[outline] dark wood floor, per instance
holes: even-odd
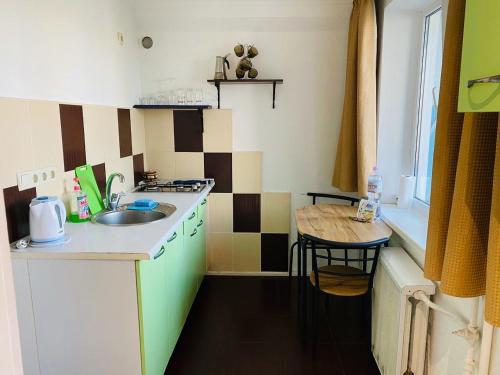
[[[238,374],[272,375],[289,374],[338,374],[351,375],[380,374],[369,349],[366,324],[363,324],[362,301],[350,298],[331,299],[329,304],[330,328],[326,322],[326,310],[323,306],[320,310],[321,318],[318,349],[316,360],[312,358],[310,342],[304,344],[298,322],[297,313],[297,294],[296,281],[290,286],[287,278],[269,277],[220,277],[210,276],[205,278],[166,371],[168,375],[183,375],[212,374],[229,375]]]

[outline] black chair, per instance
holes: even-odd
[[[318,198],[326,198],[340,200],[350,202],[350,205],[353,206],[361,200],[358,198],[352,197],[333,194],[316,193],[312,192],[308,192],[306,195],[312,197],[312,204],[315,205]],[[298,240],[292,244],[290,249],[289,264],[289,278],[291,281],[292,275],[293,257],[294,249],[298,247]],[[297,254],[298,270],[300,274],[301,268],[301,258],[300,254]],[[331,257],[331,250],[326,246],[317,246],[317,248],[322,248],[327,250]],[[329,260],[327,264],[331,265],[331,260]],[[345,256],[347,253],[347,248],[345,251]],[[308,248],[311,249],[310,245]]]
[[[314,291],[312,294],[312,316],[314,341],[313,342],[313,354],[316,353],[318,326],[318,301],[321,293],[326,297],[325,306],[328,306],[327,301],[330,296],[351,297],[364,297],[364,311],[365,323],[369,335],[371,336],[371,316],[370,312],[371,300],[371,292],[381,246],[388,243],[377,243],[368,248],[352,248],[345,250],[343,257],[332,257],[328,251],[328,255],[322,255],[318,253],[324,249],[319,249],[313,241],[309,245],[311,249],[312,257],[312,271],[309,278]],[[319,267],[318,265],[318,259],[327,259],[330,265]],[[331,260],[344,263],[331,265]],[[360,265],[361,262],[363,268],[353,267],[352,264]],[[366,250],[371,250],[374,254],[372,255]]]

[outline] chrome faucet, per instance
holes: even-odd
[[[125,180],[124,175],[120,173],[112,173],[108,178],[106,183],[105,194],[105,205],[106,209],[111,210],[116,210],[119,204],[120,199],[124,194],[125,193],[120,193],[116,194],[116,193],[111,194],[111,188],[113,181],[115,177],[119,177],[120,184],[121,182],[122,184]]]

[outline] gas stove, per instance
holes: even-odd
[[[163,192],[198,193],[204,190],[214,180],[208,179],[195,179],[191,180],[165,180],[145,181],[141,182],[134,192],[156,192],[154,193]]]

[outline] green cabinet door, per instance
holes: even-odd
[[[186,302],[186,316],[189,311],[194,300],[196,293],[197,282],[196,278],[197,272],[197,263],[196,250],[198,234],[198,229],[196,223],[194,225],[189,227],[187,232],[185,232],[184,239],[184,252],[186,257],[188,258],[185,264],[184,272],[186,273]]]
[[[169,352],[168,359],[171,356],[183,326],[183,310],[180,302],[181,298],[181,294],[178,268],[179,256],[182,250],[183,241],[182,234],[182,227],[179,227],[167,241],[166,245],[167,251],[167,256],[165,262],[165,267],[167,286],[167,303],[168,339],[169,345],[168,352]]]
[[[199,222],[197,226],[197,234],[195,247],[196,251],[197,270],[196,274],[197,284],[197,289],[199,289],[205,275],[206,271],[206,250],[205,252],[206,244],[206,225],[204,211],[202,216],[199,215]]]
[[[466,4],[460,83],[459,104],[458,112],[500,112],[500,83],[478,83],[469,88],[468,81],[487,77],[500,75],[500,50],[498,46],[500,35],[500,0],[468,0]]]
[[[168,318],[168,286],[167,275],[165,271],[167,258],[167,251],[166,246],[162,246],[153,259],[136,262],[136,274],[138,295],[139,313],[139,319],[141,339],[141,349],[142,371],[142,375],[158,375],[163,374],[170,355],[171,343],[171,339],[169,338],[170,330]]]

